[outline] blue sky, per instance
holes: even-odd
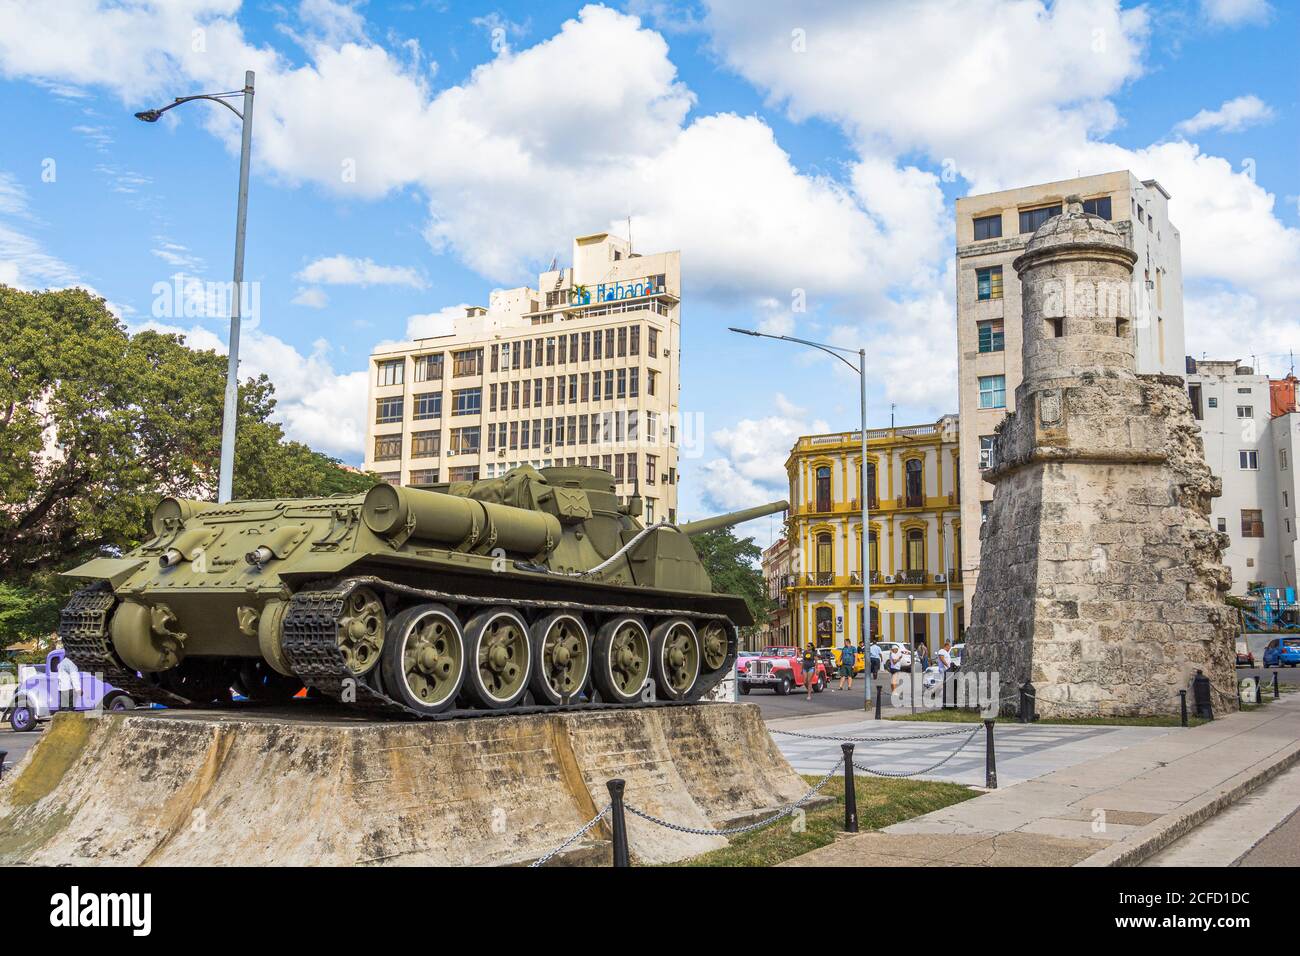
[[[272,375],[288,433],[353,463],[362,457],[366,357],[376,342],[403,338],[427,316],[486,299],[490,288],[532,283],[554,255],[567,262],[572,235],[632,223],[637,247],[683,249],[683,408],[704,423],[702,441],[682,461],[683,510],[688,516],[782,494],[784,456],[798,433],[856,425],[856,383],[815,354],[726,334],[727,325],[751,325],[870,349],[870,423],[927,421],[956,408],[951,204],[965,193],[1127,167],[1165,184],[1183,241],[1189,354],[1247,358],[1280,375],[1300,340],[1300,242],[1294,5],[1253,0],[1149,4],[1015,0],[784,4],[715,0],[696,4],[235,2],[231,0],[0,2],[0,281],[28,288],[86,285],[105,297],[129,325],[183,330],[198,347],[224,347],[225,317],[188,314],[156,293],[178,273],[201,281],[229,281],[238,139],[233,117],[210,103],[187,104],[151,126],[131,114],[179,95],[239,88],[244,68],[258,71],[246,276],[258,283],[258,310],[245,341],[245,371]]]

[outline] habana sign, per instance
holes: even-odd
[[[571,293],[571,305],[589,305],[647,296],[663,291],[664,287],[658,276],[654,276],[623,282],[603,283],[592,286],[579,285],[574,287]]]

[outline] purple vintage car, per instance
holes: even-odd
[[[5,711],[13,730],[21,732],[34,730],[40,720],[47,719],[60,709],[82,711],[103,709],[119,711],[133,708],[136,704],[125,692],[102,681],[96,675],[80,672],[72,661],[66,658],[62,649],[49,653],[44,665],[19,666],[17,685]]]

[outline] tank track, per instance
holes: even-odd
[[[60,614],[58,633],[66,654],[81,671],[98,674],[108,683],[128,694],[138,703],[156,703],[171,707],[195,706],[193,701],[166,689],[147,677],[142,677],[122,664],[112,646],[108,622],[117,599],[107,582],[98,582],[74,593]]]
[[[646,615],[650,618],[680,616],[721,621],[734,639],[735,627],[725,615],[684,610],[638,608],[620,605],[593,605],[574,602],[479,597],[402,585],[376,577],[364,576],[345,579],[323,588],[307,588],[294,593],[284,617],[282,647],[293,672],[306,685],[334,699],[382,717],[439,720],[590,710],[601,710],[692,705],[722,680],[729,670],[725,665],[710,678],[702,673],[688,700],[659,700],[628,703],[579,702],[555,705],[526,704],[504,709],[478,709],[452,708],[435,715],[423,714],[390,697],[374,684],[377,667],[361,679],[350,673],[337,646],[337,621],[343,612],[347,597],[358,587],[367,586],[375,589],[457,606],[502,606],[534,610],[563,610]]]

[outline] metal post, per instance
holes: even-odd
[[[613,867],[629,867],[630,863],[626,827],[624,800],[625,781],[621,779],[613,779],[606,782],[611,800],[611,818]]]
[[[911,657],[911,663],[909,671],[909,696],[911,700],[911,713],[916,714],[917,681],[919,658],[918,650],[914,642],[913,595],[908,594],[907,631],[908,646]]]
[[[236,427],[238,403],[238,365],[244,259],[254,91],[254,71],[247,71],[244,92],[243,118],[232,297],[228,349],[228,364],[224,408],[220,460],[218,502],[225,503],[232,499]]]
[[[1026,680],[1020,687],[1020,701],[1019,722],[1024,723],[1031,723],[1036,721],[1036,690],[1030,681]]]
[[[871,598],[871,587],[869,503],[870,493],[867,482],[869,472],[867,418],[866,349],[859,349],[860,403],[861,435],[861,452],[862,458],[860,476],[861,512],[862,522],[861,543],[862,553],[860,564],[863,575],[863,628],[865,632],[863,643],[864,653],[869,654],[872,637]],[[870,705],[869,693],[868,699],[864,701],[864,709]],[[879,705],[877,701],[877,717],[879,714]],[[869,655],[866,663],[869,671]]]
[[[1211,682],[1199,668],[1195,673],[1192,689],[1197,718],[1213,721],[1213,704],[1211,694]]]
[[[3,779],[5,760],[8,754],[8,750],[0,750],[0,779]]]
[[[1188,720],[1187,695],[1187,691],[1184,689],[1179,691],[1180,699],[1181,727],[1187,727],[1189,723]]]
[[[994,743],[994,720],[985,718],[983,722],[985,726],[986,734],[986,789],[997,789],[997,780]]]
[[[1279,686],[1278,671],[1273,671],[1273,699],[1277,700],[1279,696]]]
[[[844,832],[854,833],[858,832],[853,758],[854,744],[845,742],[842,746],[844,765],[844,797],[845,805]]]

